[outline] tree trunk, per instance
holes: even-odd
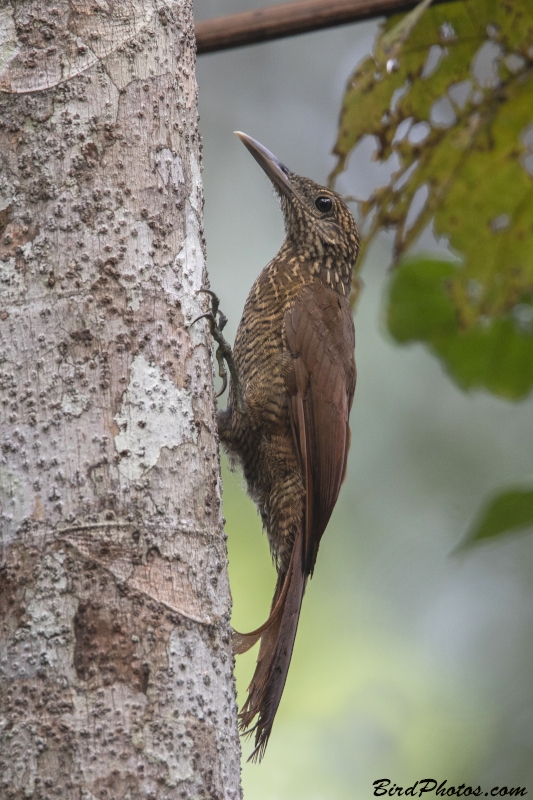
[[[3,800],[126,800],[240,797],[239,757],[229,624],[230,602],[222,521],[210,348],[205,322],[187,327],[206,307],[207,297],[195,293],[205,282],[192,8],[188,0],[15,0],[0,8],[0,289],[0,795]]]

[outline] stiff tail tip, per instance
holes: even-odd
[[[296,541],[287,573],[284,577],[282,585],[278,584],[274,598],[273,607],[270,617],[264,625],[249,634],[234,633],[234,651],[238,653],[247,652],[260,638],[261,642],[255,671],[248,690],[248,697],[239,715],[239,728],[245,736],[255,734],[255,747],[248,761],[259,761],[263,758],[284,688],[292,654],[306,581],[306,577],[302,569],[302,553],[301,542]]]

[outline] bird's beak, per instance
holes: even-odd
[[[290,171],[277,157],[262,145],[251,137],[239,131],[234,131],[277,188],[288,197],[294,196],[294,191],[289,178]]]

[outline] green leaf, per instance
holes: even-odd
[[[528,0],[466,0],[432,6],[407,25],[408,39],[399,35],[398,16],[385,23],[373,54],[356,69],[344,96],[335,151],[338,161],[331,180],[341,171],[354,147],[368,134],[376,138],[378,160],[385,161],[395,152],[401,166],[388,183],[359,207],[368,231],[363,249],[379,230],[395,228],[394,261],[397,265],[431,221],[436,234],[447,236],[451,250],[460,256],[463,265],[449,273],[445,296],[438,290],[440,312],[454,318],[455,334],[438,337],[435,331],[414,337],[429,342],[460,386],[481,386],[505,397],[520,398],[531,389],[531,330],[516,324],[522,305],[530,305],[533,298],[533,4]],[[398,135],[399,125],[425,123],[427,135],[423,140]],[[428,196],[418,216],[409,213],[421,188]],[[494,56],[492,67],[484,76],[478,71],[482,53]],[[392,69],[387,47],[392,36],[397,57]],[[420,319],[407,324],[407,306],[403,307],[403,329],[421,324]],[[390,311],[393,329],[398,308]],[[438,302],[435,293],[428,302]],[[434,283],[426,289],[436,291]]]
[[[421,0],[415,7],[415,8],[403,16],[395,26],[382,35],[378,41],[380,49],[378,56],[379,58],[394,59],[400,52],[403,45],[410,35],[423,14],[432,2],[432,0]]]
[[[509,315],[493,320],[481,321],[475,326],[463,327],[453,299],[453,285],[463,268],[458,264],[426,258],[405,259],[392,274],[389,287],[387,321],[390,333],[398,343],[417,341],[426,343],[441,360],[451,376],[464,389],[483,388],[495,394],[514,400],[524,398],[533,388],[533,331],[524,329],[523,317],[533,319],[533,306],[524,303],[520,309],[522,319]]]
[[[470,531],[463,545],[468,545],[478,541],[524,530],[533,527],[533,489],[514,489],[502,493],[492,498],[483,510],[479,518]]]

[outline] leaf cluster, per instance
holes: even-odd
[[[386,22],[373,54],[362,62],[351,77],[343,101],[335,153],[339,159],[331,179],[345,168],[348,157],[365,136],[376,138],[376,158],[383,162],[394,156],[399,164],[388,185],[378,188],[368,200],[360,203],[366,246],[379,230],[394,228],[394,259],[397,269],[390,298],[389,319],[393,336],[400,341],[419,339],[429,344],[444,362],[452,377],[464,388],[479,386],[514,400],[525,396],[533,386],[533,349],[533,5],[527,0],[466,0],[435,5],[413,20],[411,28],[396,17]],[[454,267],[432,258],[417,267],[405,255],[424,229],[433,222],[435,235],[445,236],[460,262]],[[449,315],[445,326],[437,315],[420,326],[412,315],[423,307],[428,286]],[[419,295],[413,282],[413,271],[419,274]]]
[[[390,182],[359,203],[365,235],[363,250],[381,229],[394,229],[394,271],[389,284],[387,316],[389,330],[397,342],[423,341],[441,360],[452,378],[464,389],[479,387],[514,401],[528,396],[533,386],[533,5],[530,0],[464,0],[431,6],[424,1],[408,16],[393,18],[384,25],[371,55],[358,65],[348,84],[342,106],[335,152],[338,160],[330,180],[345,169],[347,160],[364,137],[374,137],[377,161],[398,160]],[[468,534],[467,543],[533,527],[533,490],[516,486],[491,496]],[[409,256],[409,249],[431,223],[437,236],[445,236],[457,261]]]

